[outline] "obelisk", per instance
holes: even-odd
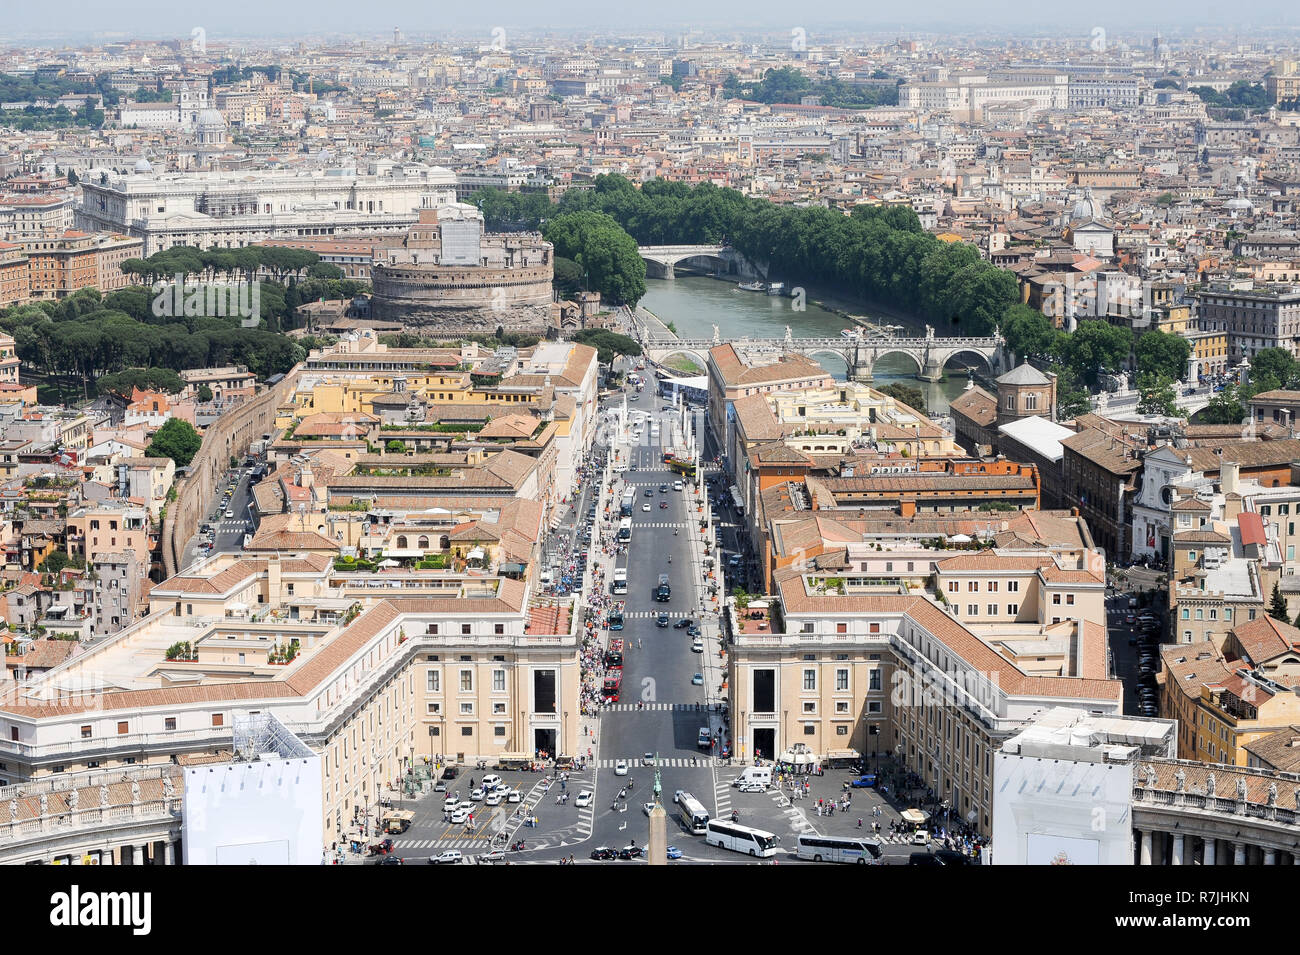
[[[661,781],[658,766],[658,757],[657,752],[655,758],[656,766],[653,792],[655,805],[649,816],[648,865],[667,865],[666,851],[667,847],[667,814],[661,803]]]

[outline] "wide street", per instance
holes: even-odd
[[[446,787],[465,798],[486,773],[497,773],[521,795],[519,804],[476,805],[474,830],[443,821],[443,792],[395,804],[416,810],[413,828],[395,839],[396,853],[415,865],[446,849],[459,849],[469,858],[514,841],[525,839],[525,851],[505,853],[511,863],[553,863],[568,855],[587,865],[593,848],[648,844],[649,820],[642,806],[651,799],[656,768],[660,774],[663,804],[669,815],[668,844],[681,850],[683,862],[750,864],[749,858],[708,846],[683,828],[672,797],[678,789],[692,793],[714,818],[738,811],[741,822],[776,833],[782,840],[777,862],[790,860],[800,831],[850,835],[879,822],[885,829],[899,811],[875,790],[855,790],[850,811],[816,815],[817,799],[839,799],[847,771],[811,778],[807,797],[791,788],[742,794],[730,784],[742,772],[696,744],[701,726],[731,742],[723,718],[723,665],[716,613],[701,614],[701,598],[710,598],[695,488],[688,479],[681,491],[672,489],[677,476],[663,464],[663,450],[673,439],[672,420],[680,421],[680,410],[666,411],[652,374],[640,395],[629,388],[627,407],[661,419],[658,438],[647,424],[640,439],[602,427],[602,440],[613,438],[618,463],[629,462],[635,469],[613,470],[613,491],[606,490],[607,513],[599,507],[590,548],[611,574],[614,565],[627,568],[629,585],[623,604],[625,629],[601,636],[624,639],[625,655],[620,699],[586,722],[594,728],[594,739],[585,735],[575,756],[591,756],[586,770],[547,784],[542,773],[499,771],[493,766],[464,768]],[[589,481],[546,545],[550,555],[564,539],[576,550],[575,535],[601,493],[598,481]],[[636,492],[627,554],[608,559],[600,543],[616,535],[621,498],[627,489]],[[913,850],[901,836],[884,836],[884,863],[905,863]],[[687,630],[671,626],[685,617],[702,626],[705,653],[693,653]],[[671,600],[660,603],[653,597],[661,573],[670,578]],[[574,802],[582,789],[593,792],[592,805],[579,809]],[[602,412],[622,406],[622,392],[602,403]],[[668,613],[669,627],[656,625],[660,612]],[[615,775],[618,761],[627,763],[627,775]]]

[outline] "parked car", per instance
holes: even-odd
[[[522,798],[519,789],[511,789],[506,797],[506,802],[511,804],[520,803]]]
[[[693,637],[698,637],[702,636],[702,630],[698,625],[693,624],[687,628],[687,635]]]
[[[704,653],[704,647],[702,639],[696,638],[693,642],[691,648],[692,652],[700,653]]]
[[[641,847],[633,844],[623,848],[618,853],[618,858],[624,860],[631,860],[641,857],[643,851]]]
[[[470,801],[482,801],[486,795],[483,788],[479,787],[472,790],[469,796]]]
[[[593,860],[603,861],[617,858],[618,854],[616,851],[607,847],[597,847],[591,852],[590,857]]]
[[[692,685],[701,686],[704,684],[704,679],[702,673],[695,673],[693,676],[691,681]]]
[[[494,790],[486,794],[484,801],[485,805],[490,806],[495,806],[501,804],[504,794],[498,790]]]
[[[683,854],[681,850],[673,845],[666,848],[666,857],[669,859],[678,859],[682,858]]]
[[[694,621],[689,618],[681,618],[673,624],[673,629],[685,629],[693,625]]]
[[[382,865],[400,865],[404,864],[404,860],[399,857],[391,855],[387,855],[381,858],[380,858],[377,864]]]
[[[496,788],[502,781],[502,777],[496,774],[489,774],[483,778],[482,785],[485,790],[491,790]]]

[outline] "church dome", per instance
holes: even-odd
[[[1089,219],[1104,219],[1104,206],[1099,200],[1095,199],[1089,186],[1084,196],[1076,201],[1071,209],[1069,217],[1071,222]]]
[[[211,108],[207,108],[199,111],[197,123],[200,129],[211,128],[225,130],[227,126],[225,119],[218,110]]]
[[[148,174],[153,171],[151,164],[147,158],[142,156],[134,163],[133,171],[138,174]]]

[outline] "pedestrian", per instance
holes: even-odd
[[[862,827],[862,820],[860,817],[857,822],[857,828],[861,829]]]

